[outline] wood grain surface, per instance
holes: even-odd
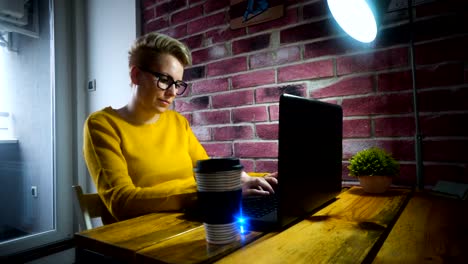
[[[362,263],[366,258],[368,254],[379,239],[385,239],[385,233],[388,233],[393,223],[409,198],[410,190],[406,189],[392,189],[381,195],[373,195],[364,193],[361,187],[354,187],[339,195],[336,201],[313,215],[284,231],[265,239],[260,244],[256,241],[238,250],[217,262],[218,263]]]
[[[398,220],[375,258],[373,263],[468,263],[468,205],[467,201],[456,200],[443,197],[420,193],[416,193],[410,201]]]
[[[137,263],[176,263],[180,264],[199,263],[210,263],[242,247],[263,235],[263,233],[257,232],[250,232],[247,234],[239,236],[235,242],[223,245],[215,245],[207,243],[205,237],[206,239],[204,225],[168,240],[163,241],[152,246],[144,249],[137,252]]]
[[[76,246],[111,257],[126,262],[134,262],[135,254],[138,250],[145,248],[164,240],[169,239],[189,230],[199,227],[202,223],[185,220],[183,213],[155,213],[116,223],[81,232],[75,234]]]

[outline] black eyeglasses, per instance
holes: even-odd
[[[169,88],[174,84],[176,89],[176,94],[179,95],[183,94],[186,89],[188,85],[188,84],[180,80],[175,81],[171,76],[167,75],[157,72],[150,71],[145,69],[141,69],[141,70],[149,73],[156,77],[157,83],[157,85],[160,89],[165,90]]]

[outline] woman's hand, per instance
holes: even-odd
[[[249,176],[246,172],[242,172],[241,180],[242,184],[242,196],[267,195],[275,193],[274,188],[278,183],[278,178],[277,180],[278,172],[273,173],[260,177],[253,177]]]

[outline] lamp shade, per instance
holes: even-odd
[[[328,7],[333,17],[341,28],[349,35],[353,38],[361,42],[366,43],[372,42],[376,38],[377,32],[377,22],[376,15],[369,4],[366,0],[327,0]]]

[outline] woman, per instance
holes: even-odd
[[[169,108],[176,96],[182,94],[188,86],[183,80],[184,67],[191,64],[191,56],[187,47],[173,38],[158,33],[149,33],[136,40],[129,52],[129,65],[132,93],[128,104],[120,109],[107,107],[90,115],[84,124],[84,143],[83,152],[88,169],[100,196],[112,215],[118,220],[126,219],[151,212],[179,210],[190,207],[196,199],[196,186],[193,169],[198,160],[210,158],[193,133],[186,118]],[[243,195],[267,195],[274,192],[273,186],[277,184],[276,173],[270,174],[263,177],[252,177],[243,171],[242,177]]]

